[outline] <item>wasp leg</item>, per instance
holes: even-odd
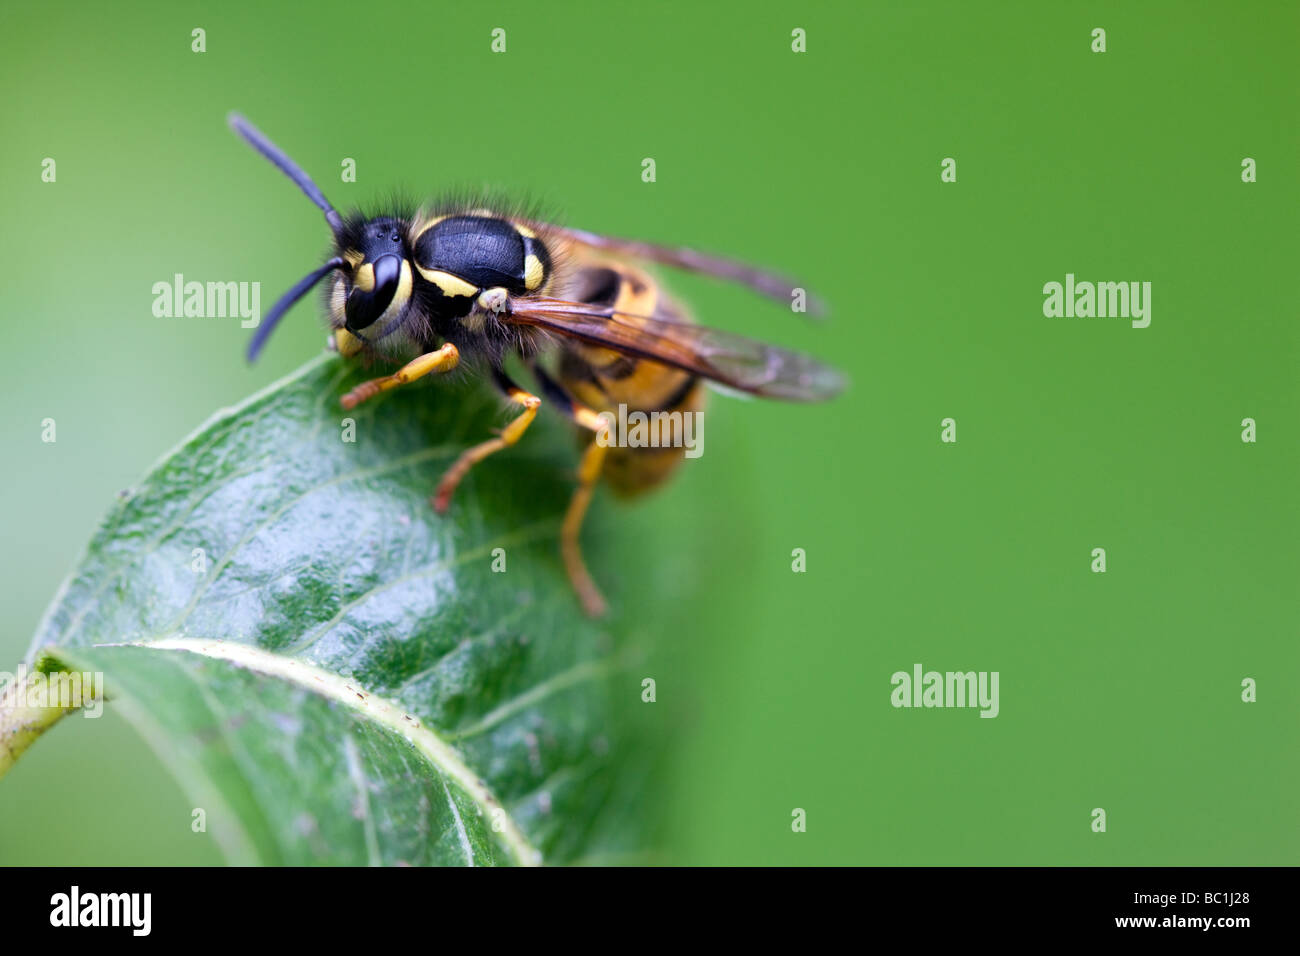
[[[432,501],[433,506],[438,513],[444,513],[450,505],[451,497],[457,486],[472,466],[492,454],[517,442],[535,418],[542,399],[525,391],[508,378],[501,369],[493,369],[493,375],[497,384],[510,399],[524,408],[523,412],[503,429],[497,437],[483,442],[466,450],[444,474],[439,483]]]
[[[561,554],[572,585],[588,615],[594,617],[602,617],[608,608],[604,598],[588,572],[581,551],[580,530],[593,494],[594,487],[600,477],[607,447],[593,439],[584,452],[578,471],[579,482],[564,518],[561,531]]]
[[[457,366],[459,359],[458,349],[452,344],[448,343],[436,350],[419,356],[391,375],[369,380],[358,385],[343,396],[340,401],[344,409],[350,410],[359,404],[385,391],[407,384],[428,374],[449,371]]]
[[[588,616],[602,617],[608,606],[588,571],[581,552],[580,531],[596,485],[601,475],[608,444],[598,438],[608,427],[597,413],[577,401],[541,369],[535,367],[534,372],[548,398],[577,424],[592,431],[593,438],[584,451],[577,473],[578,483],[562,523],[560,543],[562,557],[572,585]]]

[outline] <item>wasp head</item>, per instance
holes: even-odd
[[[284,314],[315,285],[331,273],[336,273],[330,292],[331,324],[337,349],[346,356],[353,355],[400,328],[412,302],[412,268],[405,238],[407,223],[394,216],[343,219],[312,180],[293,160],[243,117],[233,113],[228,119],[233,130],[293,181],[322,212],[334,236],[335,256],[300,280],[281,297],[263,319],[248,346],[249,361],[254,360]]]
[[[339,270],[330,298],[336,348],[346,357],[361,350],[366,342],[377,342],[399,327],[411,303],[412,291],[412,269],[405,239],[407,224],[393,217],[381,217],[345,223],[337,238],[338,256],[346,266]]]

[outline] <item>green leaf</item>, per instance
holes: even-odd
[[[556,535],[572,484],[577,447],[562,423],[539,421],[522,441],[476,467],[459,489],[450,514],[437,517],[427,500],[440,473],[466,445],[487,437],[509,417],[495,396],[442,382],[398,389],[345,414],[337,398],[364,375],[324,357],[236,408],[219,413],[117,502],[37,632],[31,659],[47,654],[68,669],[104,672],[110,697],[168,762],[205,816],[207,831],[234,864],[424,864],[559,863],[640,851],[645,750],[635,742],[634,713],[641,704],[636,650],[619,637],[618,618],[594,623],[583,616],[559,561]],[[493,572],[494,549],[504,549],[505,573]],[[343,440],[348,418],[355,420],[355,442]]]

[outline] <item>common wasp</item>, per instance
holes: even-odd
[[[466,364],[486,374],[520,413],[497,435],[465,450],[443,475],[431,500],[436,511],[446,512],[459,482],[475,464],[520,440],[545,400],[586,434],[576,489],[561,525],[560,544],[566,569],[584,609],[595,617],[607,607],[581,556],[580,529],[596,483],[603,477],[615,493],[630,497],[663,483],[684,457],[680,431],[684,415],[703,410],[705,382],[754,396],[801,401],[827,400],[843,388],[840,374],[810,357],[696,324],[636,261],[664,264],[736,282],[789,305],[797,286],[781,276],[688,249],[615,238],[547,223],[472,201],[449,201],[420,208],[392,208],[379,215],[340,215],[298,165],[241,115],[230,116],[231,128],[293,181],[323,213],[333,235],[333,256],[298,281],[266,314],[248,346],[248,359],[254,360],[283,315],[312,288],[324,280],[331,345],[344,356],[404,363],[395,373],[364,382],[341,397],[347,410],[385,391]],[[609,421],[621,408],[654,415],[656,434],[643,448],[610,444]],[[537,384],[538,396],[515,383],[504,370],[510,355],[517,356]]]

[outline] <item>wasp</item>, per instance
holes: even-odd
[[[617,238],[551,224],[470,201],[448,201],[420,208],[396,206],[379,215],[339,214],[298,164],[241,115],[230,115],[231,128],[294,182],[323,213],[333,237],[333,255],[290,288],[267,313],[248,346],[248,359],[253,362],[284,313],[323,280],[331,346],[345,357],[405,363],[391,374],[363,382],[340,398],[347,410],[386,391],[465,365],[487,376],[519,413],[495,436],[465,450],[444,473],[430,501],[438,514],[448,511],[456,487],[475,464],[521,440],[545,400],[576,425],[585,442],[577,472],[578,483],[561,525],[560,546],[567,573],[586,613],[599,617],[607,607],[581,556],[580,529],[595,487],[602,477],[617,495],[632,496],[661,484],[682,460],[681,424],[686,414],[703,411],[706,383],[755,396],[801,401],[830,399],[844,387],[841,374],[807,356],[696,324],[641,266],[653,262],[736,282],[789,305],[797,286],[777,275],[688,249]],[[639,448],[610,443],[610,420],[621,407],[655,415],[657,434]],[[516,384],[504,370],[510,356],[516,356],[535,381],[539,396]]]

